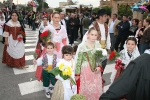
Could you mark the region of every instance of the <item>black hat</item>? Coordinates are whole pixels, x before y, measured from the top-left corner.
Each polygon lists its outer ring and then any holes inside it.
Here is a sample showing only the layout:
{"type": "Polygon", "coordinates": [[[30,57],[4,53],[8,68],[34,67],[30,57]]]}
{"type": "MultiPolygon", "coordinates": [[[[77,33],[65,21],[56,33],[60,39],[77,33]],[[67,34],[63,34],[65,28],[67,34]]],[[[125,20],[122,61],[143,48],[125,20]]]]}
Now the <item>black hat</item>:
{"type": "Polygon", "coordinates": [[[97,17],[102,16],[108,13],[107,12],[105,9],[100,9],[97,14],[97,17]]]}

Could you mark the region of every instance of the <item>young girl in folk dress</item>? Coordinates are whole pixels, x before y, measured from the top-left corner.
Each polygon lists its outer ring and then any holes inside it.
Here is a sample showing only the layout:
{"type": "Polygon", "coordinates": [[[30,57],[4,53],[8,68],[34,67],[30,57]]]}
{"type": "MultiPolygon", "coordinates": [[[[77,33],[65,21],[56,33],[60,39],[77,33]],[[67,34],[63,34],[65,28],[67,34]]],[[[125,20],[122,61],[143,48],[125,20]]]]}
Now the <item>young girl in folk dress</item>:
{"type": "Polygon", "coordinates": [[[101,48],[99,41],[97,41],[98,33],[95,28],[90,28],[87,35],[87,40],[80,44],[78,47],[75,59],[76,67],[75,71],[76,79],[78,83],[77,84],[78,89],[78,93],[84,95],[86,98],[86,100],[99,100],[99,98],[103,92],[102,83],[102,79],[100,69],[100,67],[97,67],[94,55],[95,51],[99,48],[101,48]]]}
{"type": "Polygon", "coordinates": [[[42,65],[43,71],[42,69],[42,73],[43,85],[45,90],[45,94],[47,98],[50,98],[50,92],[52,93],[51,87],[55,85],[56,81],[55,76],[47,72],[50,70],[51,70],[56,67],[57,61],[58,63],[57,55],[53,53],[54,49],[54,44],[52,42],[48,42],[46,45],[46,53],[44,53],[41,57],[36,60],[33,61],[35,65],[36,63],[38,67],[39,66],[42,65]]]}
{"type": "Polygon", "coordinates": [[[126,69],[127,66],[131,60],[133,60],[139,56],[140,56],[140,54],[137,47],[137,41],[135,37],[131,36],[132,37],[128,37],[128,39],[127,39],[125,44],[124,45],[124,50],[120,51],[120,57],[118,59],[122,61],[122,63],[123,69],[118,68],[118,69],[115,68],[111,75],[110,80],[111,78],[111,83],[113,83],[115,79],[117,79],[123,71],[125,69],[126,69]]]}
{"type": "MultiPolygon", "coordinates": [[[[69,80],[71,79],[64,80],[64,79],[59,76],[61,75],[57,75],[56,78],[57,79],[58,79],[54,87],[54,94],[53,92],[51,100],[70,100],[73,95],[76,94],[76,88],[77,90],[76,85],[72,85],[71,81],[69,80]]],[[[75,69],[73,57],[73,48],[70,46],[64,46],[62,49],[63,59],[61,60],[57,63],[57,67],[58,67],[62,64],[64,64],[65,67],[69,66],[70,68],[71,66],[72,72],[71,78],[75,81],[74,72],[75,69]]]]}
{"type": "Polygon", "coordinates": [[[43,19],[43,20],[39,28],[39,38],[37,44],[36,49],[38,49],[42,51],[44,48],[45,42],[44,44],[40,37],[41,34],[46,26],[48,26],[49,22],[48,23],[48,18],[44,16],[43,19]]]}
{"type": "Polygon", "coordinates": [[[45,27],[43,32],[49,30],[51,33],[51,43],[52,41],[55,45],[56,47],[56,51],[55,49],[54,53],[57,54],[58,58],[62,58],[62,55],[61,50],[64,45],[68,45],[69,44],[68,40],[67,31],[66,33],[66,28],[62,25],[59,24],[60,20],[60,16],[59,13],[55,12],[52,14],[52,19],[53,23],[48,25],[49,26],[45,27]]]}
{"type": "Polygon", "coordinates": [[[25,47],[24,47],[25,39],[23,39],[24,41],[19,41],[19,43],[17,39],[18,37],[18,32],[20,31],[24,31],[24,29],[18,20],[18,16],[17,12],[12,12],[11,15],[11,19],[6,23],[4,27],[5,27],[4,30],[3,37],[5,37],[5,41],[3,53],[3,58],[2,63],[5,63],[7,66],[19,68],[23,68],[25,65],[25,47]],[[15,47],[16,42],[17,44],[15,47]]]}

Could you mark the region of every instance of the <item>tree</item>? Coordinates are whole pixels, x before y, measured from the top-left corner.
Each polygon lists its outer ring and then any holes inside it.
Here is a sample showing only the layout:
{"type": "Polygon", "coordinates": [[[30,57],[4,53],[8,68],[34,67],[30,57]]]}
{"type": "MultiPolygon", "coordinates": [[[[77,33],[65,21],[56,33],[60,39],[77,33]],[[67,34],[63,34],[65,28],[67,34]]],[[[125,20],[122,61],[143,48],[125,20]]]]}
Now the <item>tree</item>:
{"type": "MultiPolygon", "coordinates": [[[[42,10],[42,8],[43,2],[40,2],[38,7],[37,8],[38,11],[42,10]]],[[[43,5],[44,9],[50,8],[49,7],[48,5],[45,1],[44,3],[44,7],[43,5]]]]}
{"type": "Polygon", "coordinates": [[[129,5],[127,5],[121,4],[120,6],[119,4],[118,11],[118,15],[123,16],[125,14],[129,15],[127,16],[132,16],[132,14],[133,14],[129,5]]]}
{"type": "Polygon", "coordinates": [[[95,8],[91,11],[97,13],[100,8],[95,8]]]}
{"type": "Polygon", "coordinates": [[[47,12],[52,13],[53,13],[53,9],[48,9],[47,12]]]}
{"type": "Polygon", "coordinates": [[[111,15],[111,12],[112,8],[108,6],[105,6],[102,8],[106,10],[108,15],[111,15]]]}
{"type": "Polygon", "coordinates": [[[54,11],[61,12],[62,12],[62,9],[59,7],[54,9],[56,10],[54,11]]]}

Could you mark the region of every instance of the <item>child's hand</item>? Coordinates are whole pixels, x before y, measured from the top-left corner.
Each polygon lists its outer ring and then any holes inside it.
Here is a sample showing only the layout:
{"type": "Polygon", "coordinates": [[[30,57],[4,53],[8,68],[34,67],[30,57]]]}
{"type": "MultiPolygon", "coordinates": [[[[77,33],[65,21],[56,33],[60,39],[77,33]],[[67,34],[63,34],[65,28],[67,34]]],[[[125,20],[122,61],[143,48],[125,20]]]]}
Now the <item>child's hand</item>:
{"type": "Polygon", "coordinates": [[[95,72],[97,75],[100,71],[100,68],[98,66],[95,70],[95,72]]]}
{"type": "Polygon", "coordinates": [[[33,60],[33,64],[35,64],[36,66],[37,62],[36,60],[35,60],[33,60]]]}

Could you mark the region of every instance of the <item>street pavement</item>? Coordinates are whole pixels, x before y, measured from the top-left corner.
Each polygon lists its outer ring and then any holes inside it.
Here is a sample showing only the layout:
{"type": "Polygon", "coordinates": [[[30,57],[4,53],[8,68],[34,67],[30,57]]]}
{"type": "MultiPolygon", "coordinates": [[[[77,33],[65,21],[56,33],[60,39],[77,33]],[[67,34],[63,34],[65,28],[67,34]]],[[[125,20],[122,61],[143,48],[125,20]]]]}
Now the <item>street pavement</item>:
{"type": "MultiPolygon", "coordinates": [[[[37,79],[35,77],[36,66],[34,66],[32,62],[33,58],[33,54],[35,50],[36,43],[38,38],[38,30],[36,31],[32,31],[32,30],[28,28],[24,29],[26,30],[27,37],[26,37],[25,52],[26,65],[28,68],[21,69],[13,68],[9,67],[4,64],[0,63],[0,100],[48,100],[45,95],[44,92],[42,84],[42,82],[37,81],[37,79]]],[[[109,88],[110,84],[110,77],[114,64],[109,63],[106,67],[104,71],[104,75],[103,76],[106,82],[105,83],[104,91],[105,91],[109,88]]],[[[2,62],[3,48],[4,46],[1,42],[0,44],[0,59],[2,62]]],[[[75,44],[79,44],[81,41],[79,40],[75,42],[75,44]]]]}

